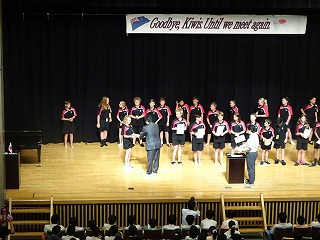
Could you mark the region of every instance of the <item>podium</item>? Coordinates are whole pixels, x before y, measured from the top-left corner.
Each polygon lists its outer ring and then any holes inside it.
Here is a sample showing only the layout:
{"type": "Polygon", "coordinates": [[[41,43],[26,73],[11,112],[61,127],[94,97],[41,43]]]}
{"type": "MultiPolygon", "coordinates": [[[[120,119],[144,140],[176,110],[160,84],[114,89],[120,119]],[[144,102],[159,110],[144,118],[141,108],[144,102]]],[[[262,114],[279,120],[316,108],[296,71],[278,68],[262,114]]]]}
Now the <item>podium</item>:
{"type": "Polygon", "coordinates": [[[20,152],[14,152],[12,153],[5,153],[4,155],[5,159],[6,183],[6,189],[19,189],[20,185],[20,152]]]}
{"type": "Polygon", "coordinates": [[[237,154],[235,155],[227,154],[226,169],[226,178],[228,183],[244,183],[245,169],[245,162],[246,156],[243,154],[237,154]]]}

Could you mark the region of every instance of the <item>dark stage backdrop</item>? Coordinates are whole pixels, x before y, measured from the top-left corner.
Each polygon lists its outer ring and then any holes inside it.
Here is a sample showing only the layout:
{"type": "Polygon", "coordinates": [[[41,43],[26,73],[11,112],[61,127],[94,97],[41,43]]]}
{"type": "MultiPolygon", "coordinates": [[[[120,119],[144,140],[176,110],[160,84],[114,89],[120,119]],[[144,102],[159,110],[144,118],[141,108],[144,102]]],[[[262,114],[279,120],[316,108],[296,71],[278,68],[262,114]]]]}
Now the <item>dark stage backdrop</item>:
{"type": "MultiPolygon", "coordinates": [[[[198,96],[207,112],[211,101],[217,101],[219,110],[227,111],[230,98],[235,99],[243,117],[246,122],[250,113],[254,111],[259,97],[267,97],[272,120],[274,120],[282,97],[287,96],[291,99],[296,120],[301,107],[308,102],[311,96],[319,95],[320,57],[320,17],[309,17],[306,35],[131,35],[127,36],[125,32],[125,15],[85,16],[82,21],[81,16],[51,15],[49,21],[45,15],[26,15],[23,20],[21,15],[16,15],[4,11],[4,68],[5,90],[5,125],[7,130],[20,129],[42,129],[44,143],[53,142],[62,142],[60,116],[64,106],[64,99],[70,99],[78,114],[76,121],[75,141],[98,141],[98,135],[96,127],[96,110],[101,97],[105,95],[110,97],[114,121],[120,99],[125,100],[131,107],[133,97],[140,96],[146,107],[150,98],[158,99],[163,95],[173,112],[176,99],[183,97],[189,105],[193,96],[198,96]]],[[[117,130],[113,122],[109,141],[117,141],[117,130]]]]}

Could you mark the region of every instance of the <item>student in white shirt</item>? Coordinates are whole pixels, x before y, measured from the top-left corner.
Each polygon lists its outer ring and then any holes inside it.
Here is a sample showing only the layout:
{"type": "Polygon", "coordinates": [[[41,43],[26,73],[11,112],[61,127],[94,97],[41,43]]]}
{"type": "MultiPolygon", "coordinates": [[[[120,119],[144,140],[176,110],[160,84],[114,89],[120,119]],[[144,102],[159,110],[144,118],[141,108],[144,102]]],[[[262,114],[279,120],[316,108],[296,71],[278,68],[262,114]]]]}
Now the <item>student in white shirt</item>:
{"type": "Polygon", "coordinates": [[[109,236],[105,236],[105,240],[114,240],[116,236],[116,235],[118,232],[118,227],[116,225],[112,225],[109,229],[109,236]]]}
{"type": "Polygon", "coordinates": [[[173,214],[172,214],[168,216],[168,224],[163,226],[162,228],[162,232],[164,230],[175,230],[180,229],[180,227],[174,224],[176,224],[176,216],[173,214]]]}
{"type": "Polygon", "coordinates": [[[200,216],[200,212],[201,211],[197,210],[197,203],[194,197],[191,197],[187,204],[188,206],[188,208],[186,209],[182,209],[182,225],[187,225],[186,218],[187,215],[193,215],[194,217],[198,217],[200,216]]]}
{"type": "Polygon", "coordinates": [[[200,228],[200,226],[198,225],[194,225],[195,217],[192,215],[187,215],[186,219],[187,223],[186,225],[181,225],[181,227],[183,230],[187,230],[190,229],[191,226],[196,226],[199,230],[200,228]]]}
{"type": "MultiPolygon", "coordinates": [[[[77,226],[78,224],[78,219],[75,217],[71,217],[69,220],[69,225],[71,225],[75,227],[75,232],[84,231],[84,228],[82,227],[77,226]]],[[[66,230],[67,232],[67,229],[66,230]]]]}
{"type": "Polygon", "coordinates": [[[75,226],[71,225],[69,225],[67,229],[67,234],[66,236],[62,236],[61,239],[62,240],[71,240],[69,239],[74,238],[76,240],[80,240],[80,239],[73,236],[75,232],[75,226]]]}
{"type": "Polygon", "coordinates": [[[103,227],[105,231],[108,231],[111,226],[113,225],[117,225],[117,216],[113,215],[110,215],[108,218],[108,223],[105,223],[103,227]]]}
{"type": "Polygon", "coordinates": [[[202,220],[200,225],[201,229],[208,229],[212,226],[217,227],[217,223],[214,219],[213,221],[214,213],[215,212],[211,210],[207,210],[206,214],[206,218],[203,220],[202,220]]]}
{"type": "Polygon", "coordinates": [[[278,215],[279,223],[278,223],[271,227],[270,231],[268,230],[265,231],[266,235],[268,240],[273,240],[273,235],[275,231],[276,228],[286,229],[287,228],[291,228],[292,230],[292,225],[291,223],[287,223],[287,217],[286,213],[282,212],[281,211],[278,215]]]}
{"type": "Polygon", "coordinates": [[[311,226],[313,227],[320,228],[320,213],[318,214],[317,215],[317,219],[315,221],[311,222],[311,226]]]}
{"type": "Polygon", "coordinates": [[[224,233],[225,236],[226,234],[227,239],[234,237],[232,236],[236,234],[240,234],[241,233],[237,230],[235,221],[234,220],[230,220],[228,223],[229,230],[224,233]]]}
{"type": "Polygon", "coordinates": [[[197,240],[197,238],[199,235],[199,227],[198,229],[195,225],[191,225],[193,226],[190,226],[189,235],[185,237],[185,240],[197,240]]]}
{"type": "Polygon", "coordinates": [[[224,221],[223,222],[220,227],[220,228],[227,229],[229,228],[229,221],[231,221],[231,220],[235,222],[235,228],[239,229],[239,225],[237,220],[234,219],[234,216],[235,212],[231,210],[227,212],[227,215],[228,219],[224,221]]]}
{"type": "Polygon", "coordinates": [[[143,229],[142,228],[140,225],[136,225],[135,223],[136,219],[135,215],[129,215],[128,218],[128,222],[129,226],[124,228],[126,229],[124,230],[128,230],[131,225],[132,227],[132,225],[136,227],[138,231],[143,229]]]}
{"type": "Polygon", "coordinates": [[[49,230],[51,232],[53,227],[57,225],[61,226],[60,227],[60,231],[62,232],[66,231],[65,230],[64,226],[60,225],[59,224],[59,215],[57,214],[53,214],[51,217],[51,224],[48,224],[44,226],[44,231],[46,234],[49,230]]]}
{"type": "Polygon", "coordinates": [[[90,230],[92,230],[92,236],[88,236],[87,235],[86,240],[100,240],[101,238],[100,234],[100,230],[99,227],[94,227],[90,230]]]}

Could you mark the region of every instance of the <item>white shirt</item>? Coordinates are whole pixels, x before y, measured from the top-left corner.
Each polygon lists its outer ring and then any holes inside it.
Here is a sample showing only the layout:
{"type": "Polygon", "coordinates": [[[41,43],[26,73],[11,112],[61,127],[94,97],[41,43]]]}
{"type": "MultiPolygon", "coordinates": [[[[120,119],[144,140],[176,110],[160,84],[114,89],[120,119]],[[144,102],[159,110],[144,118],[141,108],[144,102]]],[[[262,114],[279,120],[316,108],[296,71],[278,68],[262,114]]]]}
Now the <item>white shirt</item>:
{"type": "Polygon", "coordinates": [[[105,240],[114,240],[115,236],[105,236],[105,240]]]}
{"type": "Polygon", "coordinates": [[[108,223],[105,223],[103,226],[104,230],[107,230],[108,231],[112,225],[108,223]]]}
{"type": "Polygon", "coordinates": [[[271,227],[270,231],[273,235],[275,231],[275,228],[281,228],[283,229],[288,228],[292,228],[292,224],[290,223],[278,223],[271,227]]]}
{"type": "Polygon", "coordinates": [[[250,149],[250,152],[256,152],[258,151],[259,143],[259,138],[257,133],[251,133],[249,136],[249,137],[245,145],[246,147],[250,149]]]}
{"type": "Polygon", "coordinates": [[[199,210],[193,211],[195,210],[183,209],[182,210],[182,222],[181,220],[182,224],[180,225],[188,225],[188,223],[186,221],[186,216],[189,215],[193,215],[195,218],[200,216],[200,212],[199,210]]]}
{"type": "MultiPolygon", "coordinates": [[[[76,226],[75,228],[75,232],[84,231],[84,229],[85,228],[81,227],[76,226]]],[[[67,232],[68,226],[65,231],[67,232]]]]}
{"type": "Polygon", "coordinates": [[[63,236],[62,235],[61,240],[70,240],[71,238],[75,238],[76,240],[80,240],[80,239],[75,237],[71,235],[65,235],[67,236],[63,236]]]}
{"type": "MultiPolygon", "coordinates": [[[[190,228],[192,225],[181,225],[181,229],[184,230],[190,229],[190,228]]],[[[200,229],[200,226],[198,225],[193,225],[195,226],[199,229],[200,229]]]]}
{"type": "Polygon", "coordinates": [[[161,228],[164,230],[173,230],[180,229],[180,227],[176,225],[172,224],[167,224],[169,225],[165,225],[161,228]]]}
{"type": "MultiPolygon", "coordinates": [[[[58,224],[48,224],[44,226],[44,232],[47,233],[48,231],[52,231],[52,228],[58,224]]],[[[61,225],[59,225],[61,229],[59,230],[61,231],[65,231],[65,228],[61,225]]]]}
{"type": "Polygon", "coordinates": [[[320,228],[320,223],[317,221],[313,221],[312,223],[311,221],[311,226],[313,227],[317,227],[320,228]]]}
{"type": "MultiPolygon", "coordinates": [[[[227,238],[231,238],[231,229],[230,229],[223,234],[226,235],[227,238]]],[[[240,232],[236,230],[235,230],[234,234],[240,234],[240,232]]]]}
{"type": "Polygon", "coordinates": [[[86,239],[87,240],[101,240],[97,237],[91,236],[87,236],[86,239]]]}
{"type": "Polygon", "coordinates": [[[200,225],[201,227],[201,229],[208,229],[212,226],[218,227],[217,226],[217,222],[215,220],[206,218],[207,219],[202,220],[200,225]]]}
{"type": "MultiPolygon", "coordinates": [[[[140,225],[139,225],[134,225],[137,229],[138,231],[143,229],[142,228],[140,225]]],[[[129,228],[129,225],[128,227],[123,228],[126,230],[130,229],[129,228]]]]}
{"type": "Polygon", "coordinates": [[[237,220],[233,219],[228,219],[224,221],[223,222],[220,227],[221,228],[225,229],[229,229],[229,225],[228,225],[231,220],[235,222],[235,228],[239,229],[239,225],[237,220]]]}

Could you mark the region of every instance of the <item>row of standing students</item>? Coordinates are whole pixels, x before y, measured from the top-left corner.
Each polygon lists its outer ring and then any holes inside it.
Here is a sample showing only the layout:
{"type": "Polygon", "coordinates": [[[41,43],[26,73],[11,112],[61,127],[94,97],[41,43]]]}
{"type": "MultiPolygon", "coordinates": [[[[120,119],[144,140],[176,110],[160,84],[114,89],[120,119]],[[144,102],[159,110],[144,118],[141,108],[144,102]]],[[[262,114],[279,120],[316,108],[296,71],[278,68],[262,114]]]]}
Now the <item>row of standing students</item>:
{"type": "MultiPolygon", "coordinates": [[[[201,149],[199,143],[201,138],[194,133],[200,128],[207,129],[207,142],[203,145],[206,146],[210,143],[212,133],[214,138],[215,160],[220,156],[220,163],[222,158],[224,145],[226,140],[225,135],[231,133],[231,145],[233,150],[239,142],[235,143],[235,139],[246,132],[246,128],[249,124],[245,125],[241,120],[238,109],[234,100],[230,100],[230,115],[234,120],[229,124],[224,120],[221,122],[218,118],[220,113],[215,102],[211,103],[206,119],[207,124],[203,123],[204,115],[204,109],[196,96],[193,100],[193,105],[189,107],[182,99],[176,102],[176,110],[181,110],[181,115],[176,119],[184,119],[175,123],[185,124],[185,130],[189,127],[191,140],[198,143],[193,149],[201,149]],[[220,125],[226,125],[222,136],[216,136],[213,130],[220,125]]],[[[129,116],[131,120],[129,124],[132,128],[132,132],[136,134],[132,139],[133,146],[137,138],[141,146],[143,146],[142,142],[137,136],[141,131],[144,124],[144,115],[151,115],[153,120],[159,127],[161,143],[166,142],[167,146],[171,146],[169,139],[169,131],[172,130],[172,142],[175,147],[173,151],[172,163],[174,163],[175,155],[178,154],[178,164],[181,164],[181,147],[184,140],[177,134],[174,126],[170,126],[169,122],[171,114],[171,110],[166,104],[165,99],[161,98],[159,102],[160,106],[156,108],[156,103],[154,99],[151,99],[147,111],[141,104],[141,100],[138,96],[133,99],[134,105],[129,112],[125,102],[121,100],[117,114],[117,126],[119,130],[119,146],[123,146],[123,136],[127,135],[123,130],[128,130],[124,125],[124,120],[125,116],[129,116]]],[[[301,110],[302,115],[299,119],[296,130],[298,156],[297,165],[306,163],[304,158],[307,147],[306,142],[312,143],[313,132],[314,133],[316,142],[319,140],[318,108],[316,104],[316,98],[312,97],[309,103],[304,106],[301,110]],[[307,139],[303,138],[306,129],[310,129],[307,139]]],[[[262,131],[261,139],[266,141],[266,143],[262,142],[261,146],[263,151],[261,165],[268,164],[268,154],[273,142],[277,143],[282,141],[282,133],[275,135],[274,131],[270,125],[271,120],[265,121],[269,116],[268,104],[266,99],[260,98],[258,101],[257,111],[250,116],[250,122],[257,126],[258,132],[262,131]]],[[[100,147],[106,146],[108,133],[112,120],[112,111],[110,105],[110,101],[108,97],[103,97],[98,107],[97,114],[97,122],[96,126],[99,130],[101,143],[100,147]]],[[[67,147],[68,135],[70,136],[70,144],[73,148],[74,120],[77,114],[70,101],[66,101],[64,110],[62,113],[64,139],[65,147],[67,147]]],[[[284,126],[275,128],[285,129],[284,144],[288,141],[294,145],[292,138],[291,127],[291,120],[293,112],[288,98],[282,98],[282,104],[278,111],[278,115],[283,121],[284,126]]],[[[277,151],[277,158],[275,163],[281,162],[284,166],[284,148],[282,142],[277,151]]],[[[201,150],[195,150],[195,162],[201,162],[201,150]]],[[[319,144],[315,143],[315,160],[319,160],[317,156],[319,144]]],[[[279,123],[274,126],[282,126],[279,123]]],[[[276,147],[280,144],[275,144],[275,149],[276,147]]]]}

